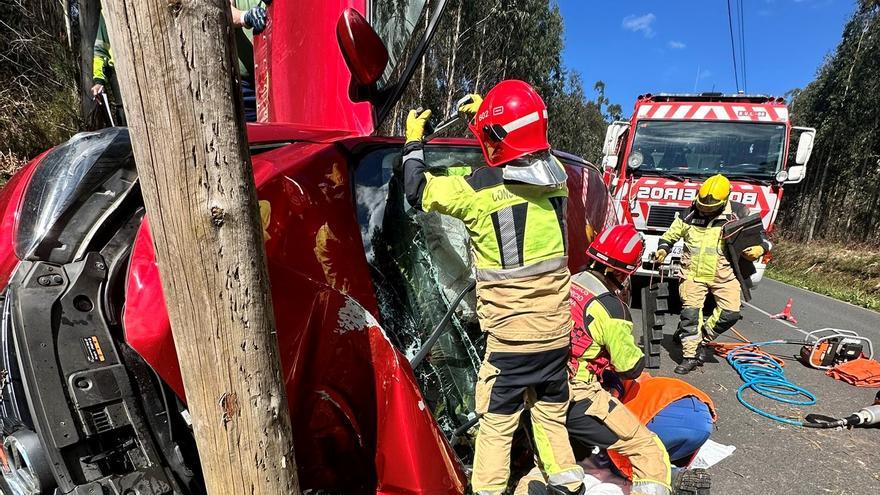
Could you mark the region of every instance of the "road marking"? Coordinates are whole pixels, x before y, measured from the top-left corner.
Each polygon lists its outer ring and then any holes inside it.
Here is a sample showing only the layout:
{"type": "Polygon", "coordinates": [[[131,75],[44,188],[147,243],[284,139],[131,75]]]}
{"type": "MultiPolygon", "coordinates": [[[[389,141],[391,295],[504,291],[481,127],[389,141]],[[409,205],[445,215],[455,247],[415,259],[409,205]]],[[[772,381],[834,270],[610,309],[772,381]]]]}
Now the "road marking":
{"type": "Polygon", "coordinates": [[[870,313],[875,316],[877,316],[878,312],[849,302],[834,298],[830,296],[809,290],[801,287],[776,280],[768,278],[768,280],[806,293],[817,296],[839,303],[846,305],[859,310],[870,313]]]}
{"type": "Polygon", "coordinates": [[[809,335],[809,332],[803,330],[798,327],[790,322],[786,320],[772,318],[773,315],[754,305],[748,302],[743,302],[743,304],[771,318],[792,328],[805,335],[809,335]]]}

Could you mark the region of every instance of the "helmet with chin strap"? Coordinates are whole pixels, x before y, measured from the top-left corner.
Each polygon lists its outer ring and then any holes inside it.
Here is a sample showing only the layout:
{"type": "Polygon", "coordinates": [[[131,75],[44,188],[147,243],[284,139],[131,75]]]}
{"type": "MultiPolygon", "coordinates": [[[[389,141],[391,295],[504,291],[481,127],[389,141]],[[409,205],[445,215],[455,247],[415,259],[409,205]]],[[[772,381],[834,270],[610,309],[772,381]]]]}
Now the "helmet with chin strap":
{"type": "Polygon", "coordinates": [[[506,80],[499,83],[487,93],[473,120],[469,123],[469,127],[480,143],[485,159],[489,166],[500,166],[529,154],[550,149],[547,137],[548,126],[546,105],[536,91],[528,84],[519,80],[506,80]]]}

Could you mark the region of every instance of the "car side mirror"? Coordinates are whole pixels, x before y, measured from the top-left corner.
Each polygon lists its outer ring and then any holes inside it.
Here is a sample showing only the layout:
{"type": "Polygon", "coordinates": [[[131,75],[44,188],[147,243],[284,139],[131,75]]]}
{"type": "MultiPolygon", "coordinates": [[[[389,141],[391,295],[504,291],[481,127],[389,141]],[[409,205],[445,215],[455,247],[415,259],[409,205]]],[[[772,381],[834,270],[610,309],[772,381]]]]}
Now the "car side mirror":
{"type": "Polygon", "coordinates": [[[387,49],[379,36],[364,17],[355,8],[346,8],[338,19],[336,31],[339,47],[348,68],[352,76],[354,84],[362,88],[366,88],[375,84],[384,72],[389,60],[387,49]]]}

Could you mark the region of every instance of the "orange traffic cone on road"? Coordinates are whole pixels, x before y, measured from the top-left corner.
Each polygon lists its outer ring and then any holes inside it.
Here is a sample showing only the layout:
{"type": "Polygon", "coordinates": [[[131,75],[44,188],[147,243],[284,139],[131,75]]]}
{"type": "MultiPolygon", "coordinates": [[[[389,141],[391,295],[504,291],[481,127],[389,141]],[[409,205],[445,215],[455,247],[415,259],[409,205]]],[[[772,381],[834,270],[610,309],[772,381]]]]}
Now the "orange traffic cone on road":
{"type": "Polygon", "coordinates": [[[783,320],[788,321],[796,325],[798,320],[793,316],[792,311],[793,299],[789,298],[782,312],[774,315],[770,316],[771,319],[779,319],[783,320]]]}

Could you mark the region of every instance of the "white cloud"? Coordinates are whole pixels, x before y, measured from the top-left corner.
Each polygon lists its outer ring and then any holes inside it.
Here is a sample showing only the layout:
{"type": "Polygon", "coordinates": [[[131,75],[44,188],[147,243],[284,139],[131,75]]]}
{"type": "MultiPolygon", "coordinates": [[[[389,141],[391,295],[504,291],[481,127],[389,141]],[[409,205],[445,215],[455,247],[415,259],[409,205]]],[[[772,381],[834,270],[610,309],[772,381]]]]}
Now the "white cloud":
{"type": "Polygon", "coordinates": [[[708,78],[712,76],[713,75],[711,71],[706,69],[704,69],[699,72],[698,77],[700,79],[708,78]]]}
{"type": "Polygon", "coordinates": [[[674,40],[672,40],[668,42],[668,44],[669,48],[676,49],[682,49],[686,48],[686,44],[682,42],[674,40]]]}
{"type": "Polygon", "coordinates": [[[625,17],[622,21],[622,27],[627,30],[635,32],[641,32],[644,36],[649,38],[654,36],[655,32],[652,26],[657,17],[652,12],[641,16],[632,15],[625,17]]]}

